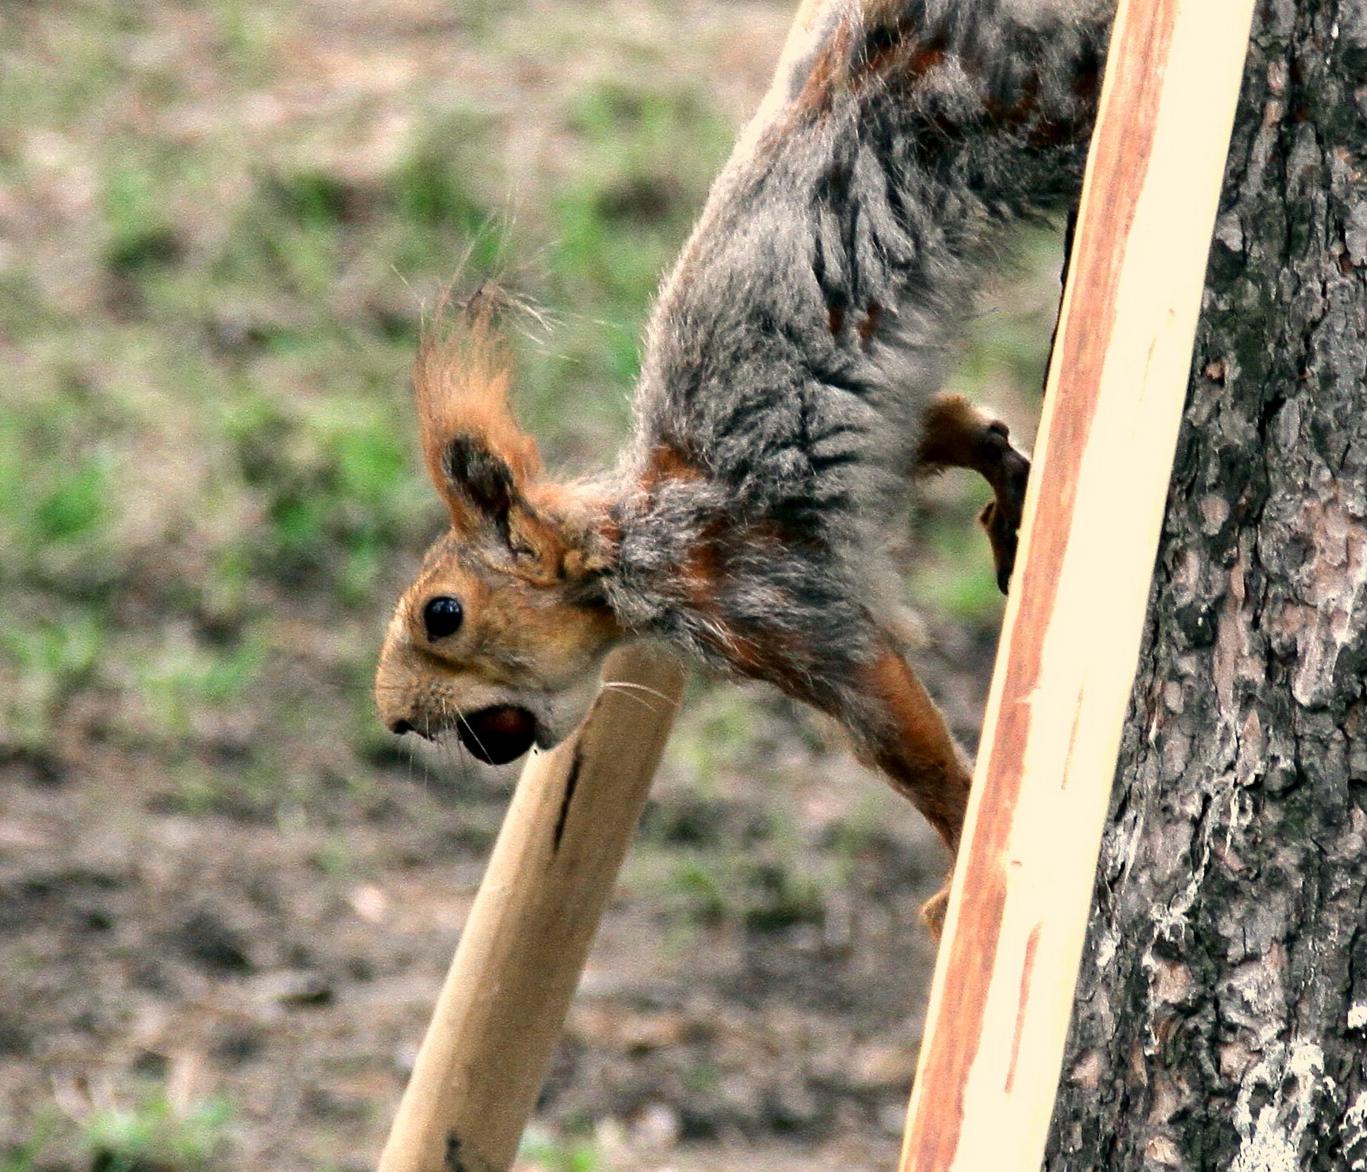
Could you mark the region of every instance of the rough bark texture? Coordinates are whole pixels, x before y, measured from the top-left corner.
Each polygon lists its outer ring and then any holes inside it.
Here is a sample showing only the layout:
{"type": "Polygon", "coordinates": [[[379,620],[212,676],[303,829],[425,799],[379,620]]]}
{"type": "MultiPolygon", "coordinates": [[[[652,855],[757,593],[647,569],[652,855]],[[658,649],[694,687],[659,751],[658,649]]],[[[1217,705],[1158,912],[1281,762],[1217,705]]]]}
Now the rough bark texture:
{"type": "Polygon", "coordinates": [[[1367,189],[1362,171],[1367,128],[1367,8],[1358,0],[1271,0],[1258,12],[1225,184],[1155,583],[1098,877],[1096,898],[1046,1166],[1050,1169],[1232,1169],[1236,1172],[1367,1169],[1367,471],[1367,189]]]}

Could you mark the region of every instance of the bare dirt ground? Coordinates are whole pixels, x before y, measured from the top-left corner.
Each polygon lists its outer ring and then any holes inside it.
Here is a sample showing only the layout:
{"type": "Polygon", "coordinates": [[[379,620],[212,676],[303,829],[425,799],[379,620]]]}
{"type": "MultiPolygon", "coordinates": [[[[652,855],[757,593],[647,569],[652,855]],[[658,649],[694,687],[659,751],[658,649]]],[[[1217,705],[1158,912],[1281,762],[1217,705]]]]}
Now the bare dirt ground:
{"type": "MultiPolygon", "coordinates": [[[[421,309],[490,219],[502,224],[499,263],[530,266],[534,290],[560,322],[525,355],[527,409],[558,460],[599,459],[620,433],[641,313],[734,129],[763,88],[789,18],[785,5],[763,3],[265,3],[24,3],[0,11],[0,591],[0,1168],[7,1172],[184,1172],[191,1169],[358,1170],[373,1166],[514,780],[437,750],[398,748],[369,715],[367,678],[392,594],[440,519],[419,477],[403,387],[421,309]]],[[[844,1169],[894,1166],[933,953],[916,911],[943,878],[944,854],[916,814],[852,761],[823,724],[770,694],[697,681],[591,959],[520,1161],[525,1169],[844,1169]]],[[[985,540],[972,527],[980,484],[928,485],[908,593],[929,634],[919,664],[961,738],[973,744],[1000,614],[985,540]]],[[[1001,284],[985,305],[959,384],[1002,405],[1017,432],[1028,434],[1055,282],[1048,258],[1001,284]]]]}
{"type": "MultiPolygon", "coordinates": [[[[326,829],[166,811],[144,762],[71,756],[53,777],[14,765],[7,780],[3,890],[7,999],[0,1017],[8,1124],[19,1132],[53,1103],[79,1120],[105,1105],[133,1106],[135,1079],[161,1081],[180,1105],[222,1095],[234,1105],[224,1168],[370,1167],[472,896],[507,794],[504,785],[471,778],[454,787],[403,766],[379,774],[384,796],[363,812],[344,809],[326,829]],[[329,843],[346,840],[346,866],[329,864],[329,843]]],[[[921,827],[846,761],[805,747],[786,715],[755,710],[769,725],[781,768],[736,771],[719,794],[699,796],[678,768],[666,768],[624,881],[603,926],[537,1115],[546,1136],[589,1140],[605,1167],[890,1167],[914,1061],[930,950],[915,910],[941,879],[942,854],[921,827]]]]}

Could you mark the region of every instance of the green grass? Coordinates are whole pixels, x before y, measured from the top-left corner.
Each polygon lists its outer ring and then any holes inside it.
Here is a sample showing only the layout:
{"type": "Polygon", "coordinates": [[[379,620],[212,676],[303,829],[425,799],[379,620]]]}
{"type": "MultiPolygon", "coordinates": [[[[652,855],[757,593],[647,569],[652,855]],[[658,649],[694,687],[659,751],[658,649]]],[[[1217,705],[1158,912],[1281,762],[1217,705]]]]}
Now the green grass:
{"type": "Polygon", "coordinates": [[[20,1142],[0,1152],[0,1172],[37,1172],[44,1165],[41,1160],[60,1130],[61,1124],[54,1108],[42,1113],[31,1122],[28,1135],[20,1142]]]}
{"type": "Polygon", "coordinates": [[[388,207],[392,209],[397,228],[392,246],[395,263],[400,272],[420,271],[440,259],[448,271],[461,259],[473,273],[495,272],[504,262],[507,236],[500,226],[498,198],[493,185],[477,186],[471,179],[487,172],[481,161],[496,130],[487,119],[471,109],[451,110],[422,130],[385,178],[383,193],[388,207]],[[454,234],[462,239],[462,250],[442,256],[440,250],[454,234]]]}
{"type": "Polygon", "coordinates": [[[412,447],[403,418],[379,396],[338,396],[327,413],[285,411],[262,396],[248,396],[224,417],[224,431],[233,446],[241,476],[261,504],[266,525],[243,551],[243,560],[256,571],[284,583],[306,576],[328,585],[342,602],[362,607],[374,601],[376,582],[396,549],[411,545],[431,530],[435,507],[431,494],[414,476],[412,447]]]}
{"type": "Polygon", "coordinates": [[[220,1160],[230,1140],[234,1114],[229,1103],[223,1098],[206,1098],[183,1107],[172,1103],[162,1088],[144,1086],[131,1105],[112,1105],[94,1109],[78,1120],[65,1120],[53,1108],[40,1113],[32,1122],[26,1139],[0,1152],[0,1172],[40,1172],[45,1169],[79,1167],[90,1172],[205,1172],[221,1165],[220,1160]],[[60,1151],[62,1162],[52,1162],[60,1151]]]}
{"type": "Polygon", "coordinates": [[[166,641],[136,672],[146,709],[154,725],[167,734],[184,737],[194,732],[196,716],[221,711],[224,706],[243,701],[258,681],[265,658],[265,648],[259,637],[248,637],[227,647],[166,641]]]}
{"type": "Polygon", "coordinates": [[[162,1093],[149,1093],[133,1107],[109,1107],[96,1112],[84,1123],[84,1145],[89,1154],[92,1172],[197,1172],[209,1168],[226,1143],[233,1113],[225,1100],[217,1099],[206,1100],[179,1111],[162,1093]]]}
{"type": "Polygon", "coordinates": [[[32,535],[36,544],[69,542],[95,533],[108,518],[111,495],[110,461],[105,457],[96,456],[82,461],[70,472],[40,495],[35,503],[31,520],[32,535]]]}
{"type": "Polygon", "coordinates": [[[149,168],[124,161],[112,167],[106,182],[103,204],[108,239],[104,251],[104,263],[115,274],[130,276],[146,269],[175,263],[180,253],[180,245],[172,225],[167,219],[161,199],[160,183],[149,168]]]}
{"type": "Polygon", "coordinates": [[[737,924],[754,933],[778,932],[799,924],[819,924],[824,921],[829,894],[841,883],[845,869],[825,861],[815,865],[811,853],[781,833],[745,850],[734,840],[703,848],[650,846],[661,853],[654,877],[646,881],[651,902],[662,909],[667,924],[683,931],[737,924]]]}
{"type": "Polygon", "coordinates": [[[994,564],[986,534],[976,522],[977,513],[991,494],[981,482],[962,473],[965,483],[959,494],[924,518],[917,537],[916,554],[910,581],[910,596],[928,613],[947,616],[956,623],[986,627],[998,623],[1006,601],[997,588],[994,564]],[[974,491],[980,495],[976,498],[967,494],[974,491]]]}
{"type": "Polygon", "coordinates": [[[677,765],[686,771],[692,787],[704,795],[715,798],[722,793],[726,776],[737,768],[754,742],[762,716],[753,697],[734,690],[720,690],[695,683],[690,688],[687,720],[683,721],[671,740],[671,752],[677,765]]]}
{"type": "Polygon", "coordinates": [[[7,549],[6,565],[0,569],[0,582],[28,573],[53,590],[74,596],[89,595],[112,575],[110,533],[119,515],[115,455],[99,446],[101,437],[85,429],[77,406],[68,396],[47,400],[29,414],[0,414],[0,541],[7,549]]]}
{"type": "Polygon", "coordinates": [[[63,701],[95,678],[97,665],[109,639],[108,619],[98,609],[65,604],[60,610],[26,622],[11,614],[8,624],[0,630],[0,681],[12,677],[0,696],[0,747],[41,750],[52,745],[59,729],[63,701]]]}
{"type": "Polygon", "coordinates": [[[602,1157],[594,1144],[589,1141],[553,1137],[532,1127],[523,1139],[519,1152],[519,1159],[544,1172],[595,1172],[603,1166],[602,1157]]]}

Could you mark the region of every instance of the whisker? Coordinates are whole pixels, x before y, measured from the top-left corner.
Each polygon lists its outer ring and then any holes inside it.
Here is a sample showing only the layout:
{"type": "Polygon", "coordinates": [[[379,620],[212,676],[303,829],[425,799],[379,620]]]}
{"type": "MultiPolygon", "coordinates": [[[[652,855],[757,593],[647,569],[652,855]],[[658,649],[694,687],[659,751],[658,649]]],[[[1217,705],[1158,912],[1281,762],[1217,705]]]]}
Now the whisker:
{"type": "Polygon", "coordinates": [[[614,681],[604,681],[603,686],[608,688],[629,689],[645,692],[659,699],[672,707],[678,703],[675,699],[657,690],[641,684],[627,681],[614,681]]]}
{"type": "MultiPolygon", "coordinates": [[[[467,760],[465,746],[458,736],[454,739],[443,736],[439,741],[444,760],[454,776],[463,780],[469,776],[471,767],[467,760]]],[[[453,716],[455,722],[464,723],[463,717],[450,695],[443,693],[438,696],[442,729],[447,729],[451,727],[453,716]]]]}
{"type": "Polygon", "coordinates": [[[484,746],[471,726],[462,714],[457,711],[456,716],[457,722],[466,729],[482,753],[488,756],[488,751],[484,746]]]}
{"type": "Polygon", "coordinates": [[[642,706],[653,715],[659,715],[662,709],[626,688],[621,688],[618,683],[606,681],[603,685],[604,689],[618,689],[624,695],[642,706]]]}
{"type": "MultiPolygon", "coordinates": [[[[468,772],[462,744],[457,737],[453,747],[450,738],[442,737],[439,741],[443,757],[448,767],[455,776],[463,779],[468,772]]],[[[439,697],[442,727],[448,727],[453,708],[450,698],[444,694],[439,697]]],[[[457,710],[456,719],[461,719],[457,710]]]]}

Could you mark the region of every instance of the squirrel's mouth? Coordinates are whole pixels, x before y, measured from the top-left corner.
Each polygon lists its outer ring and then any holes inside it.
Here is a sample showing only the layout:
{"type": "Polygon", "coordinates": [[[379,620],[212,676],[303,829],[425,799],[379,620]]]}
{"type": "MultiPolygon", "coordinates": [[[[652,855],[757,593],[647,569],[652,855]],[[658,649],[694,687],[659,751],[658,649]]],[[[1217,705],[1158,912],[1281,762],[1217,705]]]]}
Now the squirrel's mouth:
{"type": "Polygon", "coordinates": [[[487,764],[504,765],[525,754],[537,740],[537,722],[534,716],[525,709],[510,705],[501,705],[483,709],[458,719],[456,726],[459,740],[475,758],[487,764]]]}

